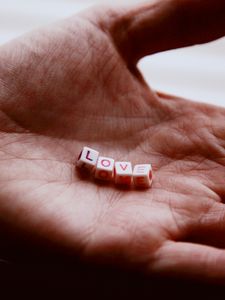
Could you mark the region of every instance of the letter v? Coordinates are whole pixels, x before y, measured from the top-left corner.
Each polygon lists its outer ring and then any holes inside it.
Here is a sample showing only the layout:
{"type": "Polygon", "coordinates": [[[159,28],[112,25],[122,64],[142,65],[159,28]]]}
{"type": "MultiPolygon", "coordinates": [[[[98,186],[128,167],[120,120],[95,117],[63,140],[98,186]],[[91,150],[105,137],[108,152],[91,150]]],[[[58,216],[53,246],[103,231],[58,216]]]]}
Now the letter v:
{"type": "Polygon", "coordinates": [[[122,165],[124,164],[120,163],[120,166],[123,171],[125,171],[127,169],[128,165],[129,164],[122,165]]]}

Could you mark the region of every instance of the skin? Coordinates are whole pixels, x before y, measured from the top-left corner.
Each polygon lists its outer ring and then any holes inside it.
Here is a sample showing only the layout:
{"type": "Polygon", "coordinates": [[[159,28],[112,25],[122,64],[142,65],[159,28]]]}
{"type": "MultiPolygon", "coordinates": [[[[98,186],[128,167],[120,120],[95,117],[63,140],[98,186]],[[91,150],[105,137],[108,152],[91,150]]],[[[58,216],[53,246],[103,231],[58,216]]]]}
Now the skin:
{"type": "Polygon", "coordinates": [[[198,279],[225,283],[225,209],[224,205],[225,187],[224,183],[225,169],[225,109],[195,102],[156,92],[149,88],[136,67],[138,60],[146,55],[170,49],[209,41],[225,35],[225,1],[158,0],[139,6],[118,8],[102,7],[79,14],[52,26],[34,32],[0,47],[0,218],[4,227],[22,235],[28,234],[36,241],[40,241],[44,250],[46,244],[56,245],[65,251],[69,251],[87,261],[110,263],[138,269],[148,273],[198,279]],[[112,184],[102,184],[77,171],[75,166],[77,157],[83,146],[89,146],[99,151],[102,155],[136,163],[153,163],[154,181],[152,189],[146,190],[122,189],[112,184]]]}

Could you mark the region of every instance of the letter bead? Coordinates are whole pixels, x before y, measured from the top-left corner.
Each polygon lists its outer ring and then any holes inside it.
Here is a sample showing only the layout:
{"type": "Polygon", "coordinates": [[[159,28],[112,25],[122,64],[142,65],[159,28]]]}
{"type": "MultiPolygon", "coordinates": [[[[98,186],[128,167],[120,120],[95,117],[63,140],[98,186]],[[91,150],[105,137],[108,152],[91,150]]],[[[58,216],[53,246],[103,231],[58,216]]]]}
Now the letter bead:
{"type": "Polygon", "coordinates": [[[99,152],[96,151],[90,148],[86,147],[84,147],[80,154],[78,158],[77,165],[78,168],[85,169],[87,169],[92,172],[95,167],[99,156],[99,152]]]}
{"type": "Polygon", "coordinates": [[[113,159],[105,157],[101,157],[101,155],[98,159],[97,165],[95,173],[95,178],[108,181],[112,180],[114,173],[114,165],[115,163],[113,159]]]}
{"type": "Polygon", "coordinates": [[[139,188],[150,188],[152,184],[152,181],[153,177],[151,164],[143,164],[141,165],[137,165],[134,167],[133,176],[134,185],[139,188]]]}
{"type": "Polygon", "coordinates": [[[116,162],[115,165],[115,171],[114,169],[115,177],[115,183],[121,185],[126,185],[130,186],[132,183],[133,172],[132,171],[132,164],[129,162],[116,162]]]}

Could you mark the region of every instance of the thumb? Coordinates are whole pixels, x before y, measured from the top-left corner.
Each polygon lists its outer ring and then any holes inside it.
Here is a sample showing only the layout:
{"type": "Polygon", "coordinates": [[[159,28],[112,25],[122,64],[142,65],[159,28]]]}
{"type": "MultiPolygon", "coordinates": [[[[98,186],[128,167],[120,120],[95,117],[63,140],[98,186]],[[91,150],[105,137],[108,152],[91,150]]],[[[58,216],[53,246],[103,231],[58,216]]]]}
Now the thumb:
{"type": "Polygon", "coordinates": [[[207,42],[222,37],[225,33],[225,0],[154,0],[146,4],[133,7],[129,7],[122,10],[113,21],[110,28],[111,34],[116,44],[126,59],[133,63],[135,63],[144,56],[158,52],[207,42]]]}

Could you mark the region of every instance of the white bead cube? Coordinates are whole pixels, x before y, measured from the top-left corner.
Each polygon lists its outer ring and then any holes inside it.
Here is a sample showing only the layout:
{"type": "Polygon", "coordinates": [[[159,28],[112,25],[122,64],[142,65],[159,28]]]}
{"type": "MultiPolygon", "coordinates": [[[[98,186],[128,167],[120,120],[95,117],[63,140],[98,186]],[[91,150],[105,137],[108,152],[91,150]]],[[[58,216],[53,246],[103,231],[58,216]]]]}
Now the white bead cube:
{"type": "Polygon", "coordinates": [[[87,169],[91,171],[95,168],[99,156],[99,152],[87,147],[84,147],[79,156],[78,159],[77,163],[77,167],[84,169],[87,169]]]}
{"type": "Polygon", "coordinates": [[[95,178],[102,180],[104,180],[109,181],[113,179],[114,173],[114,166],[115,162],[113,159],[106,157],[101,157],[101,155],[98,159],[98,160],[95,172],[95,178]]]}
{"type": "Polygon", "coordinates": [[[129,162],[116,162],[115,165],[115,171],[114,169],[115,177],[115,183],[121,185],[126,185],[130,186],[132,183],[133,172],[132,171],[132,164],[129,162]]]}
{"type": "Polygon", "coordinates": [[[136,165],[134,168],[133,173],[133,177],[134,185],[139,188],[150,188],[152,184],[153,177],[152,168],[151,164],[144,164],[140,165],[136,165]]]}

